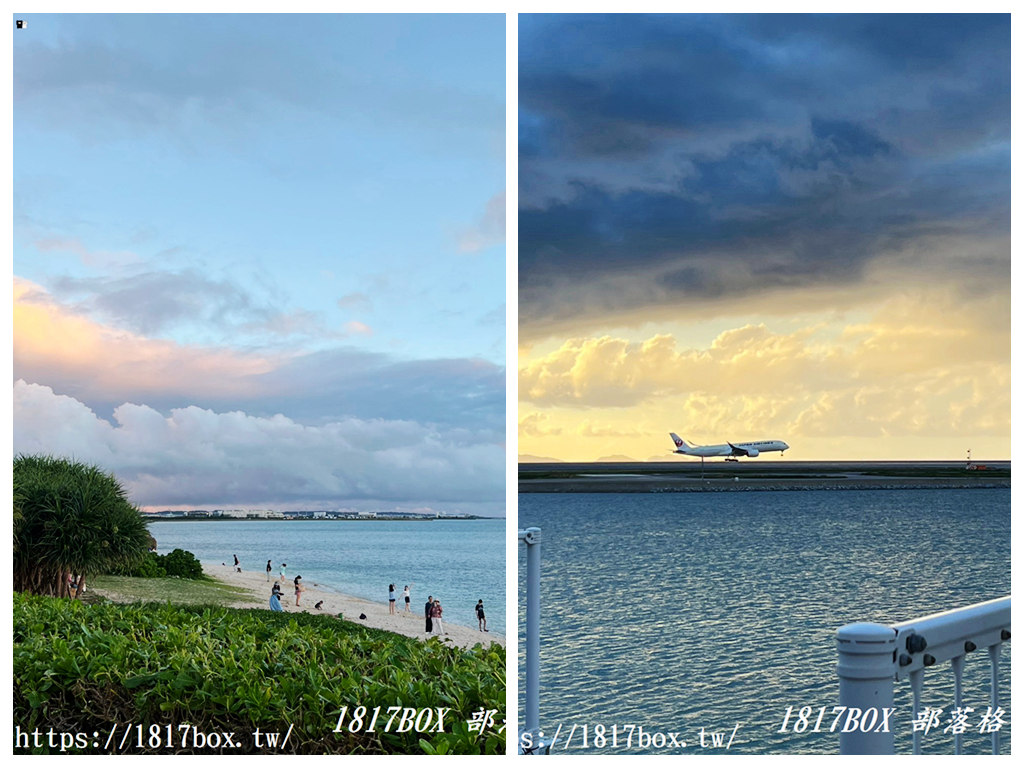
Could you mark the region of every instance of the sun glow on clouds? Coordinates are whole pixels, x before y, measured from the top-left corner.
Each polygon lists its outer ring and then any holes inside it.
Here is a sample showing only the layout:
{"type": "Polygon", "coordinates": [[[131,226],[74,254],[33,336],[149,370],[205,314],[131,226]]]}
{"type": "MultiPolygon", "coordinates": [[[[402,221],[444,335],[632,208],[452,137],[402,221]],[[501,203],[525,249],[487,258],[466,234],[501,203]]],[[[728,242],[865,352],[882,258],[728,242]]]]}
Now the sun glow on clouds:
{"type": "Polygon", "coordinates": [[[184,346],[169,341],[149,338],[97,323],[57,304],[44,290],[28,281],[14,278],[14,361],[19,375],[31,380],[74,380],[83,391],[137,392],[141,395],[154,392],[193,391],[199,382],[208,392],[252,394],[252,386],[246,378],[271,371],[276,362],[261,355],[244,355],[232,351],[184,346]]]}
{"type": "MultiPolygon", "coordinates": [[[[16,278],[14,288],[14,452],[62,455],[98,464],[125,482],[135,503],[150,507],[251,506],[289,508],[335,508],[343,504],[373,501],[389,505],[426,504],[446,512],[458,509],[490,515],[503,513],[504,435],[477,418],[475,428],[445,422],[444,415],[420,401],[389,401],[388,415],[403,407],[413,418],[347,415],[360,388],[341,390],[316,361],[299,355],[278,357],[175,344],[99,324],[64,307],[35,284],[16,278]],[[268,408],[326,396],[341,405],[310,423],[268,408]]],[[[475,378],[457,367],[440,364],[428,371],[431,361],[418,361],[405,373],[409,381],[441,393],[474,385],[490,391],[490,366],[475,378]]],[[[357,360],[343,357],[349,377],[356,374],[357,360]]],[[[323,364],[335,372],[339,360],[323,364]]]]}
{"type": "Polygon", "coordinates": [[[868,322],[844,325],[827,320],[787,333],[773,332],[770,322],[726,328],[706,347],[681,347],[671,334],[656,334],[640,342],[605,336],[569,339],[558,348],[535,356],[525,349],[520,361],[520,453],[580,460],[625,453],[642,460],[658,456],[663,435],[670,429],[699,442],[770,438],[787,439],[797,448],[793,458],[878,458],[880,452],[913,446],[917,456],[958,457],[973,443],[976,455],[1008,456],[1009,390],[1008,296],[967,299],[951,289],[934,288],[896,296],[878,307],[868,322]]]}

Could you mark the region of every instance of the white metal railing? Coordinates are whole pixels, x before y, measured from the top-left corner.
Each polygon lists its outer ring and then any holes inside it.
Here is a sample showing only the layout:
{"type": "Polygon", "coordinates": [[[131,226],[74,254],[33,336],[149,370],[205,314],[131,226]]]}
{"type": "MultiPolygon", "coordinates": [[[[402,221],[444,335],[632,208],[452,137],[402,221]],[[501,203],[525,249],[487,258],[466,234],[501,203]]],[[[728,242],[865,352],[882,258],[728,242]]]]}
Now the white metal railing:
{"type": "MultiPolygon", "coordinates": [[[[868,721],[867,712],[874,712],[872,722],[888,722],[889,715],[882,714],[893,709],[894,681],[910,678],[915,724],[913,735],[913,754],[921,754],[922,728],[917,728],[917,719],[922,712],[921,703],[924,669],[949,660],[954,674],[954,706],[956,712],[963,713],[962,674],[965,657],[975,650],[987,648],[991,669],[989,717],[1000,718],[998,681],[999,655],[1003,643],[1010,639],[1010,596],[887,626],[871,623],[856,623],[843,626],[837,632],[839,688],[839,703],[848,712],[853,708],[864,714],[860,724],[865,727],[868,721]]],[[[890,728],[872,727],[854,728],[840,733],[840,754],[894,754],[894,735],[890,728]]],[[[999,726],[990,728],[993,754],[999,754],[1000,739],[999,726]]],[[[955,754],[961,754],[962,738],[960,730],[954,730],[955,754]]]]}
{"type": "Polygon", "coordinates": [[[519,541],[526,544],[527,548],[526,647],[526,697],[525,728],[519,732],[519,752],[527,754],[547,754],[549,746],[543,738],[539,725],[539,660],[540,580],[540,555],[541,529],[536,527],[518,530],[519,541]]]}

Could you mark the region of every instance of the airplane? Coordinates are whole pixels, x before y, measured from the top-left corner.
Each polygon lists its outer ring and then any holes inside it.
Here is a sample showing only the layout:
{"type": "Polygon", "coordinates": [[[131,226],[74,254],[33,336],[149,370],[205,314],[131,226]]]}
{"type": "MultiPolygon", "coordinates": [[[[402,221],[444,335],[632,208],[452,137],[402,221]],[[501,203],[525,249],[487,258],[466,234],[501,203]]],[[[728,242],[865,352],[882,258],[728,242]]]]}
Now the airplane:
{"type": "Polygon", "coordinates": [[[783,441],[774,440],[699,446],[690,444],[673,433],[669,433],[676,447],[674,453],[701,457],[702,461],[706,457],[727,457],[726,461],[737,461],[736,457],[740,456],[755,457],[762,453],[773,451],[783,452],[791,447],[783,441]]]}

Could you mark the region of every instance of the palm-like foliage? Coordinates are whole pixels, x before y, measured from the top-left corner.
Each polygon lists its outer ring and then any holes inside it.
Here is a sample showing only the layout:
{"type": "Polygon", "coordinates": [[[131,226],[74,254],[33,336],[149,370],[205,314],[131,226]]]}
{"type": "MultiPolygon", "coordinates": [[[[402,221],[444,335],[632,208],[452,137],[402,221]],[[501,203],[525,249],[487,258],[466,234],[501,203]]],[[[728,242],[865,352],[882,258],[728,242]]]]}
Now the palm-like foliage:
{"type": "Polygon", "coordinates": [[[55,457],[21,455],[14,460],[14,586],[16,590],[49,595],[67,595],[68,575],[77,575],[80,595],[86,575],[104,572],[112,567],[139,559],[147,552],[150,538],[146,525],[138,509],[128,501],[123,487],[113,476],[94,466],[55,457]]]}

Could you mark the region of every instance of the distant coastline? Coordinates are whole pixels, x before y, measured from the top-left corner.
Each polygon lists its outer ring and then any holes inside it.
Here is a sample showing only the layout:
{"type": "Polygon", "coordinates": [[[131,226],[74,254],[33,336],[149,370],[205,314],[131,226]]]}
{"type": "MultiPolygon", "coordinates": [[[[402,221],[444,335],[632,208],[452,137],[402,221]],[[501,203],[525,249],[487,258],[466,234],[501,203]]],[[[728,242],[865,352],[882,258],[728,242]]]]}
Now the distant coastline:
{"type": "Polygon", "coordinates": [[[420,516],[414,517],[399,516],[355,517],[244,517],[194,515],[196,516],[176,515],[162,515],[158,513],[144,513],[145,520],[168,522],[182,521],[187,522],[347,522],[381,522],[385,521],[422,522],[448,521],[485,520],[505,520],[501,517],[488,517],[469,515],[457,517],[453,516],[433,517],[420,516]]]}

